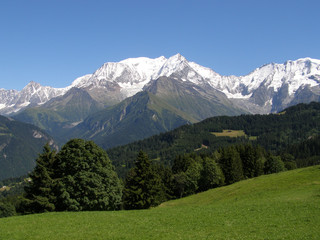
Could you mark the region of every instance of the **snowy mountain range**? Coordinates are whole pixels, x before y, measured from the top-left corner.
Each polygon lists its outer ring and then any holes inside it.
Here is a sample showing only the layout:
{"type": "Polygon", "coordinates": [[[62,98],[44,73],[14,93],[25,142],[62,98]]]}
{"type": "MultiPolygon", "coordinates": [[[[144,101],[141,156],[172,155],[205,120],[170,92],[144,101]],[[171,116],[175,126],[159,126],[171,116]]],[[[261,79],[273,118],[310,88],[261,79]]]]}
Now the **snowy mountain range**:
{"type": "Polygon", "coordinates": [[[104,64],[92,74],[85,75],[74,80],[71,85],[65,88],[57,88],[41,86],[39,83],[31,82],[20,91],[0,89],[0,114],[7,115],[12,115],[26,108],[44,104],[57,97],[64,96],[67,92],[73,88],[78,88],[84,90],[89,93],[94,100],[106,106],[112,106],[150,86],[153,82],[161,77],[172,77],[180,81],[223,93],[230,100],[234,102],[239,108],[252,113],[266,113],[278,111],[286,107],[301,102],[320,101],[320,60],[308,58],[304,58],[293,61],[288,61],[283,64],[277,64],[273,63],[265,65],[257,69],[245,76],[223,76],[213,71],[212,69],[201,66],[196,63],[187,61],[182,55],[178,54],[169,58],[161,57],[153,59],[144,57],[136,58],[131,58],[118,62],[109,62],[104,64]]]}

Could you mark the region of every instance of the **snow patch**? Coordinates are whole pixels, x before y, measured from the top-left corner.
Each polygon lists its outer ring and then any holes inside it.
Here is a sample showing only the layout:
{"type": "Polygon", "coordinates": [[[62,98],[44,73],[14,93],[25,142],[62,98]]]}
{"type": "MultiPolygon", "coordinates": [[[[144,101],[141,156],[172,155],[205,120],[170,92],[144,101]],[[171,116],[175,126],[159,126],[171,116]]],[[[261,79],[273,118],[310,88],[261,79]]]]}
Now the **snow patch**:
{"type": "Polygon", "coordinates": [[[21,107],[26,107],[31,104],[29,103],[31,102],[25,102],[19,105],[21,107]]]}

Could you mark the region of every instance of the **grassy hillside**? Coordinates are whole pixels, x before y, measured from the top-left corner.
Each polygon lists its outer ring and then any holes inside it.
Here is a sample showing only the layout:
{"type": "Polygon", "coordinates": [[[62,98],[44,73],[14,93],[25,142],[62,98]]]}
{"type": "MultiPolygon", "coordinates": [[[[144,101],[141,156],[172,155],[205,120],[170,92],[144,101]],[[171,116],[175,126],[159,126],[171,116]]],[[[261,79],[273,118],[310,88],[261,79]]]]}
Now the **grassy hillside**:
{"type": "Polygon", "coordinates": [[[178,200],[167,202],[156,208],[148,210],[111,212],[49,213],[0,219],[0,239],[145,239],[320,239],[320,166],[305,168],[261,177],[239,182],[225,187],[219,188],[178,200]]]}

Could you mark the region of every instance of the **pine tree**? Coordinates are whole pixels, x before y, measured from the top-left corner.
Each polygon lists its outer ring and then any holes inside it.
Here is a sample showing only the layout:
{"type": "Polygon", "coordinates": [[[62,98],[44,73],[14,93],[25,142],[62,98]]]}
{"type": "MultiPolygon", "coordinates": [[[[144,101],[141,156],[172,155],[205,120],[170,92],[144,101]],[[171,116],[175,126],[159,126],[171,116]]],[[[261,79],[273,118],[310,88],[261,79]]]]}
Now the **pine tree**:
{"type": "Polygon", "coordinates": [[[140,151],[136,159],[135,163],[135,167],[131,169],[127,175],[125,182],[125,185],[123,193],[123,203],[125,209],[146,209],[156,205],[160,203],[159,199],[163,193],[161,187],[162,183],[159,175],[154,172],[150,161],[148,157],[144,152],[140,151]]]}
{"type": "Polygon", "coordinates": [[[249,144],[245,144],[247,145],[243,145],[237,146],[238,152],[239,150],[240,155],[243,165],[243,171],[244,175],[246,178],[250,178],[259,176],[263,174],[264,163],[263,150],[259,147],[254,147],[249,144]]]}
{"type": "Polygon", "coordinates": [[[231,184],[240,180],[244,179],[243,171],[243,167],[240,155],[233,145],[232,147],[223,148],[222,151],[220,161],[225,178],[226,185],[227,184],[231,184]]]}
{"type": "Polygon", "coordinates": [[[54,211],[55,207],[54,203],[55,201],[55,197],[53,191],[54,182],[52,178],[53,174],[53,169],[52,167],[55,160],[55,151],[50,148],[49,144],[46,144],[43,149],[43,153],[39,155],[36,161],[36,166],[29,176],[30,177],[30,181],[29,185],[25,187],[25,193],[26,191],[25,199],[23,199],[21,206],[25,212],[34,213],[38,213],[48,211],[54,211]]]}

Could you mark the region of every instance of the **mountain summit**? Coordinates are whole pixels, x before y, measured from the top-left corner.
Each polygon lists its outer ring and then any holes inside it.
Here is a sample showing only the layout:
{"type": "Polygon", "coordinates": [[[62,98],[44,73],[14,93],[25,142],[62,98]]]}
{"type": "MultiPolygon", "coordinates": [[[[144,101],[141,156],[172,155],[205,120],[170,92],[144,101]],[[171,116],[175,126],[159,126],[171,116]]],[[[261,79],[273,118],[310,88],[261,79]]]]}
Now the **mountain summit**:
{"type": "Polygon", "coordinates": [[[64,95],[72,88],[79,88],[87,91],[94,100],[105,106],[111,106],[118,103],[127,98],[132,96],[141,91],[154,81],[161,77],[171,77],[187,83],[192,83],[198,86],[210,86],[214,91],[218,91],[223,93],[240,108],[253,113],[265,113],[278,111],[286,107],[300,102],[319,101],[320,91],[320,60],[308,58],[303,58],[293,61],[288,61],[282,64],[271,63],[256,69],[246,76],[223,76],[210,69],[189,61],[179,53],[167,59],[163,56],[153,59],[144,57],[136,58],[131,58],[118,62],[108,62],[104,64],[92,74],[85,75],[73,81],[71,85],[65,88],[60,88],[44,87],[37,83],[31,82],[21,91],[0,89],[0,114],[10,115],[27,107],[44,104],[53,98],[64,95]]]}

